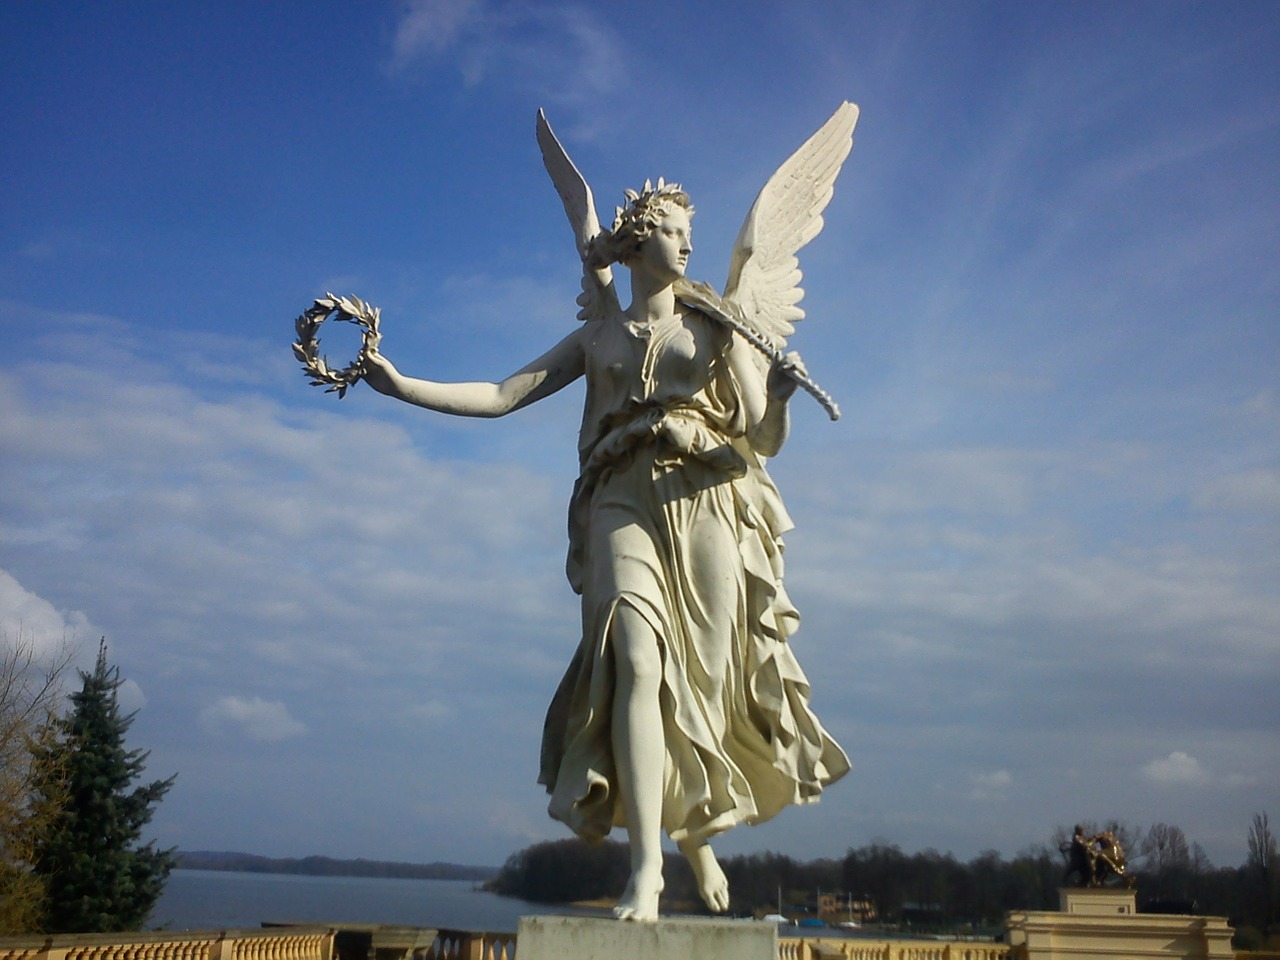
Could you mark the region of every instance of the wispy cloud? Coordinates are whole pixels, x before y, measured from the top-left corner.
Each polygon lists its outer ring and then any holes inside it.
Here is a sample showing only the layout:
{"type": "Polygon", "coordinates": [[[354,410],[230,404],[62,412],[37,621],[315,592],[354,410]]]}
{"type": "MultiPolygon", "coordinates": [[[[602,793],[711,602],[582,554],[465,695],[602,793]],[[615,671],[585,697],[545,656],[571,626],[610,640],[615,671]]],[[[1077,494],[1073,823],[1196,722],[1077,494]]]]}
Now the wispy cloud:
{"type": "Polygon", "coordinates": [[[1164,757],[1151,760],[1139,769],[1138,774],[1143,781],[1161,787],[1175,787],[1179,786],[1196,787],[1212,786],[1229,790],[1253,786],[1259,782],[1259,778],[1254,774],[1221,771],[1212,769],[1187,752],[1178,750],[1164,757]]]}
{"type": "Polygon", "coordinates": [[[977,801],[985,801],[1001,797],[1013,783],[1013,776],[1006,770],[997,770],[992,772],[972,774],[970,778],[971,788],[969,794],[969,799],[977,801]]]}
{"type": "Polygon", "coordinates": [[[1152,760],[1141,768],[1142,776],[1153,783],[1171,785],[1188,785],[1197,786],[1207,784],[1212,780],[1210,774],[1197,759],[1181,751],[1174,751],[1165,757],[1152,760]]]}
{"type": "Polygon", "coordinates": [[[483,0],[409,0],[403,7],[403,11],[395,29],[392,45],[392,55],[387,69],[392,73],[399,73],[418,59],[440,56],[458,43],[469,24],[474,24],[480,19],[484,5],[483,0]]]}
{"type": "Polygon", "coordinates": [[[1259,467],[1211,479],[1194,497],[1193,502],[1196,507],[1203,510],[1218,510],[1236,512],[1261,512],[1280,517],[1280,470],[1259,467]]]}
{"type": "Polygon", "coordinates": [[[575,108],[573,133],[587,137],[596,117],[625,86],[627,53],[620,37],[596,9],[575,3],[491,2],[484,0],[415,0],[406,5],[395,29],[387,74],[406,77],[419,67],[449,62],[469,87],[490,83],[531,93],[541,102],[575,108]]]}
{"type": "MultiPolygon", "coordinates": [[[[152,700],[143,716],[181,708],[193,687],[225,691],[200,714],[208,763],[237,764],[236,742],[273,743],[307,733],[318,754],[359,740],[404,749],[405,730],[466,729],[534,757],[542,711],[577,637],[576,603],[562,579],[564,490],[571,481],[573,405],[549,418],[469,425],[427,416],[362,393],[343,402],[281,404],[250,388],[230,392],[198,371],[162,333],[145,338],[117,320],[44,314],[48,360],[11,366],[0,383],[5,460],[0,461],[0,538],[21,545],[24,569],[59,587],[63,603],[90,610],[128,662],[147,651],[137,676],[152,700]],[[484,439],[482,457],[441,456],[474,427],[484,439]],[[255,691],[237,692],[246,669],[258,678],[255,691]],[[321,715],[301,708],[318,695],[326,700],[321,715]],[[183,366],[167,368],[148,359],[153,352],[183,366]]],[[[1195,783],[1209,777],[1186,730],[1209,699],[1243,706],[1215,712],[1216,724],[1245,743],[1259,721],[1246,706],[1268,695],[1280,608],[1259,570],[1247,578],[1232,545],[1198,539],[1192,516],[1171,517],[1170,502],[1187,512],[1202,475],[1178,450],[1110,444],[982,447],[862,445],[798,453],[779,462],[779,479],[800,527],[790,539],[789,582],[807,620],[797,642],[823,716],[873,774],[905,751],[932,769],[950,769],[959,794],[1003,811],[1014,790],[1032,792],[1046,775],[1042,738],[1066,738],[1055,753],[1092,756],[1116,777],[1152,784],[1195,783]],[[1118,716],[1134,718],[1151,762],[1109,758],[1118,716]],[[1160,516],[1156,531],[1138,534],[1134,517],[1160,516]]],[[[455,294],[496,320],[538,288],[458,280],[455,294]]],[[[0,588],[56,630],[86,623],[31,595],[10,577],[0,588]]],[[[265,346],[205,341],[200,364],[214,371],[265,346]]],[[[528,776],[488,783],[496,805],[530,803],[528,776]]],[[[175,728],[163,731],[156,763],[185,748],[175,728]]],[[[537,815],[508,836],[513,846],[549,826],[537,815]]],[[[849,817],[837,790],[821,816],[849,817]]],[[[1222,770],[1245,769],[1236,753],[1222,750],[1222,770]]],[[[910,775],[896,768],[889,780],[910,792],[910,775]]],[[[948,837],[960,828],[949,820],[935,828],[948,837]]]]}
{"type": "Polygon", "coordinates": [[[200,720],[207,730],[219,732],[231,727],[251,739],[268,742],[276,742],[300,736],[306,733],[306,726],[293,718],[285,704],[277,700],[271,701],[255,696],[250,698],[227,695],[200,711],[200,720]]]}

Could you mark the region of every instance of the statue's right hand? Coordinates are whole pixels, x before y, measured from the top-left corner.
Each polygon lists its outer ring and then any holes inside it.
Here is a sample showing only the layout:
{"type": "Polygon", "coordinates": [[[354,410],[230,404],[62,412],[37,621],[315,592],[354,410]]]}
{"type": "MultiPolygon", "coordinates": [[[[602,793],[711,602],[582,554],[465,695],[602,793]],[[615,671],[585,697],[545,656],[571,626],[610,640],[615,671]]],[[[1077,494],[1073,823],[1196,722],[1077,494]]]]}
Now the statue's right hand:
{"type": "Polygon", "coordinates": [[[372,388],[380,393],[392,395],[396,392],[395,380],[399,377],[399,373],[395,366],[375,349],[366,352],[362,367],[362,379],[372,388]]]}

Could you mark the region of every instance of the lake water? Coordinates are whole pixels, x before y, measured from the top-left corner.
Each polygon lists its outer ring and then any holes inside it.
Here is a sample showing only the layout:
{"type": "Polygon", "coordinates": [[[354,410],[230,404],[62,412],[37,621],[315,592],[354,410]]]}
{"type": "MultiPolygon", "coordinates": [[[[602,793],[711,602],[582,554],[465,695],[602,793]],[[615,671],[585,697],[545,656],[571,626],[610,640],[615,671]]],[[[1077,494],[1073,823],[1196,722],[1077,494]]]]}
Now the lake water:
{"type": "Polygon", "coordinates": [[[380,923],[514,933],[521,915],[569,912],[477,890],[471,881],[329,877],[174,869],[148,926],[173,930],[198,929],[255,928],[263,922],[380,923]]]}
{"type": "MultiPolygon", "coordinates": [[[[535,914],[609,916],[609,912],[532,903],[477,890],[471,881],[331,877],[194,870],[173,870],[148,927],[171,930],[213,930],[260,927],[263,922],[310,922],[336,925],[377,923],[515,933],[521,916],[535,914]]],[[[861,937],[870,935],[854,930],[785,928],[783,936],[861,937]]]]}

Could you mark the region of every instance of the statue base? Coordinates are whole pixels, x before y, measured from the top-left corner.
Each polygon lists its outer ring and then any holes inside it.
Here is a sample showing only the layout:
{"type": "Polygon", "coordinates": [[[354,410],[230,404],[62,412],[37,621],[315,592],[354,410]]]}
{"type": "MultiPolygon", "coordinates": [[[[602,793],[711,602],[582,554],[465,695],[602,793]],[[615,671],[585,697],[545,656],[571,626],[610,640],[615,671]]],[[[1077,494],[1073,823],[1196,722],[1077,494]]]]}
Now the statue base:
{"type": "Polygon", "coordinates": [[[670,958],[706,960],[778,960],[777,927],[765,922],[705,918],[664,918],[651,922],[634,922],[600,918],[561,916],[530,916],[520,918],[517,940],[520,960],[666,960],[670,958]]]}
{"type": "Polygon", "coordinates": [[[1184,915],[1137,914],[1135,891],[1124,888],[1060,889],[1060,912],[1011,912],[1006,919],[1006,940],[1024,960],[1080,960],[1105,957],[1109,960],[1145,960],[1149,958],[1204,958],[1208,960],[1232,960],[1236,956],[1231,946],[1232,929],[1225,918],[1184,915]]]}
{"type": "Polygon", "coordinates": [[[1059,888],[1059,913],[1087,916],[1129,916],[1136,915],[1136,891],[1129,887],[1096,887],[1092,888],[1059,888]]]}

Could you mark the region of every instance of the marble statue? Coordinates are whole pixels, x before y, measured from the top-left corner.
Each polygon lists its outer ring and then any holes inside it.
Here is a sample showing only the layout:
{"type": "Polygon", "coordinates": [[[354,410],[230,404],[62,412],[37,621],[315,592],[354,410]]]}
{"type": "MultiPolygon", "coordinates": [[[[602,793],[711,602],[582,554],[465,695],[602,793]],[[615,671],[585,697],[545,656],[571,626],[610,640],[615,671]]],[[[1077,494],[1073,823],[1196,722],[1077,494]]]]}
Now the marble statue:
{"type": "Polygon", "coordinates": [[[551,794],[549,812],[591,841],[625,826],[631,846],[631,877],[614,913],[624,920],[656,920],[662,883],[662,831],[668,833],[691,864],[705,903],[717,913],[729,908],[728,884],[708,841],[736,824],[766,821],[788,805],[812,802],[849,769],[848,758],[810,710],[808,683],[787,642],[800,619],[783,586],[782,534],[792,525],[764,462],[779,452],[789,432],[789,398],[803,385],[837,416],[835,405],[810,379],[798,355],[783,352],[802,297],[795,253],[817,235],[840,168],[850,148],[858,108],[847,102],[767,183],[741,227],[724,295],[686,278],[694,209],[687,192],[663,179],[627,193],[610,230],[600,229],[589,189],[539,113],[538,135],[544,158],[575,229],[584,269],[581,325],[537,359],[499,382],[442,383],[405,376],[373,345],[364,356],[362,378],[383,394],[439,412],[472,417],[505,416],[585,378],[586,396],[579,443],[580,472],[570,504],[568,579],[581,597],[582,639],[547,712],[539,778],[551,794]],[[630,305],[621,308],[610,268],[617,262],[629,271],[630,305]]]}

